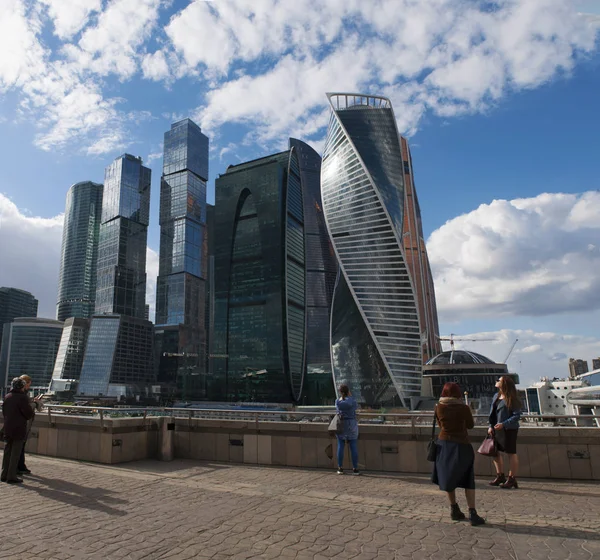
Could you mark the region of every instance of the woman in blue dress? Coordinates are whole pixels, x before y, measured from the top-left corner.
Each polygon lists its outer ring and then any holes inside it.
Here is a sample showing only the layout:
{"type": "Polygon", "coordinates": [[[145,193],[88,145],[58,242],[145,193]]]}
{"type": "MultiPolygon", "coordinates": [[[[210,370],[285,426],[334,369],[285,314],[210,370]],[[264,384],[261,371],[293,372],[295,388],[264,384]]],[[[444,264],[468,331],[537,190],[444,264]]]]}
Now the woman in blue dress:
{"type": "Polygon", "coordinates": [[[337,473],[344,474],[343,465],[345,443],[348,442],[352,461],[354,475],[360,475],[358,468],[358,449],[357,445],[358,433],[358,422],[356,417],[356,413],[358,406],[356,401],[351,394],[348,385],[342,384],[339,388],[340,398],[336,400],[336,412],[341,415],[343,426],[343,432],[337,435],[338,442],[337,455],[338,466],[337,473]]]}

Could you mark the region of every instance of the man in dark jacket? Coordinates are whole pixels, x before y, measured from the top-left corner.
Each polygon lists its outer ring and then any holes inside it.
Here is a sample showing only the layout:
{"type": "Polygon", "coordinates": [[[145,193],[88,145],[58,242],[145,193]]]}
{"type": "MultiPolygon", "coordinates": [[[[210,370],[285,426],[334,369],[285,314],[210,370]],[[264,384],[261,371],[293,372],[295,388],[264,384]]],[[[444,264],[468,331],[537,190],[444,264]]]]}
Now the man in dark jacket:
{"type": "MultiPolygon", "coordinates": [[[[30,376],[26,375],[21,375],[20,377],[25,383],[24,393],[28,396],[30,405],[33,409],[35,417],[36,411],[40,411],[42,406],[41,399],[41,395],[35,398],[31,398],[28,393],[31,386],[32,380],[30,376]]],[[[28,436],[32,426],[33,418],[27,422],[27,432],[21,452],[17,470],[17,475],[30,474],[32,473],[25,463],[25,448],[28,436]]]]}
{"type": "Polygon", "coordinates": [[[17,471],[18,463],[27,434],[27,421],[35,415],[25,391],[25,382],[19,378],[15,378],[12,382],[12,389],[6,396],[2,405],[2,409],[4,420],[4,432],[5,444],[3,460],[2,464],[1,481],[16,484],[24,481],[17,476],[17,471]]]}

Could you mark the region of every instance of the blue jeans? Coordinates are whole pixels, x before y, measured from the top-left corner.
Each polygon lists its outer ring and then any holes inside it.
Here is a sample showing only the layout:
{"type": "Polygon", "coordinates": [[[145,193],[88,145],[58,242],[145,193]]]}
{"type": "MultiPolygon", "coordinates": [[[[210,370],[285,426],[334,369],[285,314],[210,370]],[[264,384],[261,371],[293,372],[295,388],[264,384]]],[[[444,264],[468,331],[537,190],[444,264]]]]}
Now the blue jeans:
{"type": "MultiPolygon", "coordinates": [[[[352,439],[347,441],[349,445],[353,467],[354,469],[358,469],[358,454],[357,439],[352,439]]],[[[338,436],[338,441],[337,456],[338,466],[341,467],[343,466],[344,453],[345,445],[346,441],[342,437],[338,436]]]]}

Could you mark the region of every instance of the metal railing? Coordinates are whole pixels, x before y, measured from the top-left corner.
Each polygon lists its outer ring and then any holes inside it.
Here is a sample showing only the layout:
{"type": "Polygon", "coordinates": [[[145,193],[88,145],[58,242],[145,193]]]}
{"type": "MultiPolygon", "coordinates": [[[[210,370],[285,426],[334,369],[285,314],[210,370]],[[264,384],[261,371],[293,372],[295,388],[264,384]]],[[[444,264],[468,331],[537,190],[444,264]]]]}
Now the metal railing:
{"type": "MultiPolygon", "coordinates": [[[[104,419],[139,417],[145,419],[151,417],[162,417],[196,419],[231,420],[261,422],[328,423],[336,411],[333,407],[328,411],[315,412],[309,411],[277,410],[245,410],[157,407],[137,407],[123,408],[46,404],[45,411],[51,422],[53,414],[61,416],[68,415],[86,416],[99,418],[103,424],[104,419]]],[[[359,425],[380,424],[416,427],[430,425],[433,419],[432,411],[408,413],[367,412],[357,411],[359,425]]],[[[555,426],[566,427],[573,426],[600,427],[600,415],[548,415],[526,414],[521,417],[521,426],[555,426]]],[[[474,418],[476,426],[488,426],[488,414],[475,414],[474,418]]]]}

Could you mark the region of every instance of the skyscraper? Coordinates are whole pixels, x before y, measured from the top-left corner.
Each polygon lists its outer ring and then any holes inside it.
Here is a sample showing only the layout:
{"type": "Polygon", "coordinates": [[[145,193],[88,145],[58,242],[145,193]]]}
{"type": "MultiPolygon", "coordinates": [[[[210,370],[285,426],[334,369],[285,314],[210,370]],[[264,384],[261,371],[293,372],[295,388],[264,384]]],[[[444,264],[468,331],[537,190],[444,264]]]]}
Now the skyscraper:
{"type": "Polygon", "coordinates": [[[63,232],[57,306],[57,319],[61,321],[71,317],[89,318],[93,315],[95,307],[99,232],[101,218],[103,185],[87,181],[74,184],[67,193],[63,232]]]}
{"type": "Polygon", "coordinates": [[[415,184],[411,153],[407,140],[402,137],[400,139],[404,172],[404,215],[402,235],[403,249],[413,283],[417,300],[421,331],[421,339],[424,365],[428,360],[442,352],[442,348],[439,335],[439,329],[434,284],[424,238],[421,215],[415,184]]]}
{"type": "Polygon", "coordinates": [[[125,153],[106,168],[99,239],[95,312],[99,314],[121,314],[144,319],[145,312],[147,227],[149,223],[149,214],[151,170],[143,166],[141,159],[125,153]]]}
{"type": "Polygon", "coordinates": [[[27,374],[32,378],[32,387],[37,388],[47,388],[51,378],[62,332],[63,323],[52,319],[32,318],[15,318],[12,323],[6,325],[3,334],[3,342],[0,354],[0,377],[3,387],[9,387],[12,378],[27,374]]]}
{"type": "Polygon", "coordinates": [[[420,395],[422,372],[421,330],[417,295],[402,241],[406,208],[404,170],[400,140],[390,100],[382,97],[348,94],[327,94],[332,109],[323,158],[321,180],[324,214],[340,268],[332,310],[331,336],[333,373],[336,384],[347,382],[360,402],[373,406],[401,404],[408,406],[411,397],[420,395]]]}
{"type": "Polygon", "coordinates": [[[331,373],[330,342],[330,314],[337,269],[337,265],[333,249],[326,226],[322,207],[320,181],[321,158],[315,150],[302,141],[291,138],[288,146],[297,152],[303,197],[306,276],[306,322],[307,326],[306,349],[306,375],[302,401],[317,404],[328,402],[335,396],[331,373]]]}
{"type": "Polygon", "coordinates": [[[21,289],[6,287],[0,287],[0,347],[1,349],[3,328],[6,323],[9,323],[18,317],[37,317],[38,301],[31,293],[21,289]]]}
{"type": "Polygon", "coordinates": [[[570,378],[574,379],[576,376],[581,375],[588,372],[589,370],[588,364],[587,360],[569,358],[569,372],[570,378]]]}
{"type": "Polygon", "coordinates": [[[61,338],[56,360],[53,371],[50,391],[63,390],[64,384],[55,383],[60,380],[78,381],[80,377],[90,325],[90,319],[70,317],[64,323],[61,338]]]}
{"type": "Polygon", "coordinates": [[[77,394],[86,396],[133,397],[149,393],[150,385],[156,381],[152,323],[136,317],[122,315],[106,314],[94,316],[92,319],[77,394]]]}
{"type": "Polygon", "coordinates": [[[299,141],[293,141],[290,150],[228,168],[216,181],[214,269],[214,334],[212,342],[212,370],[210,396],[215,399],[250,400],[269,402],[291,402],[300,399],[306,370],[307,307],[306,302],[306,260],[304,196],[299,161],[299,141]]]}
{"type": "Polygon", "coordinates": [[[78,389],[80,395],[97,395],[118,397],[139,395],[149,390],[149,386],[156,378],[154,359],[154,335],[152,322],[145,320],[146,259],[147,230],[149,219],[150,187],[151,171],[142,165],[141,159],[125,153],[106,168],[99,239],[96,303],[96,314],[92,317],[78,389]]]}
{"type": "Polygon", "coordinates": [[[206,224],[206,182],[208,178],[208,139],[193,121],[186,119],[173,124],[164,137],[163,175],[161,179],[160,218],[161,235],[160,242],[159,275],[157,279],[156,318],[156,337],[159,356],[159,379],[164,382],[177,382],[181,389],[190,387],[189,379],[181,379],[205,373],[206,368],[205,345],[206,336],[205,325],[207,247],[206,224]]]}

